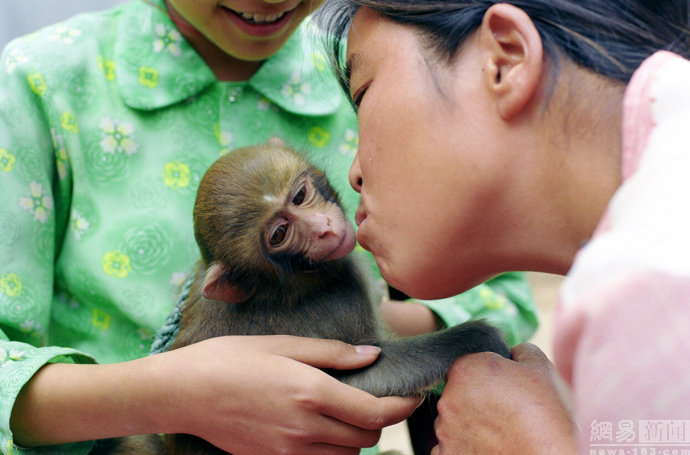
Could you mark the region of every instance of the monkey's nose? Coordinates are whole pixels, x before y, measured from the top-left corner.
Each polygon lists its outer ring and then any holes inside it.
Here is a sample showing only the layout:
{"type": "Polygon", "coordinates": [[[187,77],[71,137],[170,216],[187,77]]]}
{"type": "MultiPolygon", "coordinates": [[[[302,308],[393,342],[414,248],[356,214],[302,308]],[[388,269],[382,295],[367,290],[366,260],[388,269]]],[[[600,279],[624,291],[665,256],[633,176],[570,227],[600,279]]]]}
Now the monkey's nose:
{"type": "Polygon", "coordinates": [[[311,233],[314,238],[323,239],[330,235],[334,233],[330,217],[326,214],[322,213],[314,213],[309,220],[309,229],[311,233]]]}

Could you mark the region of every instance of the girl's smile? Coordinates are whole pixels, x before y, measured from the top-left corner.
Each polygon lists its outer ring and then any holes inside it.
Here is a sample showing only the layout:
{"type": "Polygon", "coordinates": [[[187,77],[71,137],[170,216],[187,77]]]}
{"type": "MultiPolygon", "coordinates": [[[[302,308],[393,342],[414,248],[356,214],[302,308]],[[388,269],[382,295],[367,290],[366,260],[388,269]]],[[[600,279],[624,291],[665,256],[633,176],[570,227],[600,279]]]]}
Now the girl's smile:
{"type": "Polygon", "coordinates": [[[181,32],[206,62],[220,80],[242,81],[250,78],[258,69],[263,61],[276,53],[290,37],[302,21],[322,4],[324,0],[224,0],[221,5],[217,0],[165,0],[170,14],[181,32]]]}
{"type": "Polygon", "coordinates": [[[243,11],[239,11],[228,7],[222,6],[225,9],[241,17],[248,22],[258,24],[265,24],[277,21],[278,20],[283,17],[286,13],[290,12],[295,9],[293,8],[287,11],[283,11],[278,13],[268,14],[252,13],[243,11]]]}
{"type": "Polygon", "coordinates": [[[299,5],[299,4],[292,8],[293,9],[268,14],[245,12],[247,11],[239,11],[228,7],[222,6],[223,10],[227,12],[231,20],[244,32],[248,35],[258,37],[264,37],[274,35],[283,29],[285,25],[289,22],[290,18],[299,5]]]}

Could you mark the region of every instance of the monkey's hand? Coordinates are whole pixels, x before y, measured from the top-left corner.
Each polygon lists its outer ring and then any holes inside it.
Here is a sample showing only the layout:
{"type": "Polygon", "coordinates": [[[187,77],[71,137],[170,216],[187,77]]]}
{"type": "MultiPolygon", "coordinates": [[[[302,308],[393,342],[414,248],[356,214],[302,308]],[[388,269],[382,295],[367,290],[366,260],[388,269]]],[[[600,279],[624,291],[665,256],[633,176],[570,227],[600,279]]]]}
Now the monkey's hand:
{"type": "Polygon", "coordinates": [[[432,450],[432,455],[446,455],[462,453],[540,454],[576,454],[575,429],[563,384],[553,365],[537,347],[531,344],[522,344],[512,349],[513,360],[507,360],[494,353],[469,354],[457,360],[448,375],[448,382],[438,405],[439,416],[435,424],[436,434],[440,444],[432,450]]]}
{"type": "Polygon", "coordinates": [[[420,403],[419,398],[378,398],[339,382],[318,368],[351,369],[364,367],[376,359],[379,351],[375,348],[357,349],[350,345],[336,341],[284,336],[215,337],[214,338],[160,355],[161,359],[174,362],[177,372],[170,382],[169,401],[174,401],[178,420],[172,432],[194,434],[235,455],[254,454],[357,454],[360,447],[370,447],[377,443],[382,428],[406,419],[420,403]]]}

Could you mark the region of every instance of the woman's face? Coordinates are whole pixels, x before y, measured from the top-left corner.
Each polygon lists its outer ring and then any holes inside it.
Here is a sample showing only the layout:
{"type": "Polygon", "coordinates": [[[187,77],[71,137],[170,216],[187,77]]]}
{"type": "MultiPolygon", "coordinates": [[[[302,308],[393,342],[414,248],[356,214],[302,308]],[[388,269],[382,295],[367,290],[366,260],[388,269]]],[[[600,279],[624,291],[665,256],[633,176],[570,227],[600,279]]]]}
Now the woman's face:
{"type": "Polygon", "coordinates": [[[412,29],[382,18],[366,8],[361,8],[356,15],[349,35],[347,55],[351,69],[350,92],[359,109],[359,151],[350,173],[351,185],[361,193],[361,203],[356,216],[359,243],[374,254],[384,277],[394,286],[414,297],[431,299],[453,295],[474,285],[500,270],[500,251],[512,211],[518,209],[517,195],[511,191],[515,164],[514,154],[504,152],[500,139],[500,124],[483,83],[481,54],[474,45],[472,35],[458,58],[451,64],[434,59],[412,29]]]}
{"type": "Polygon", "coordinates": [[[249,61],[262,61],[276,53],[303,20],[323,3],[322,0],[168,0],[168,5],[173,7],[172,13],[179,15],[184,23],[183,27],[191,26],[192,34],[194,29],[201,33],[204,37],[225,53],[240,60],[249,61]]]}

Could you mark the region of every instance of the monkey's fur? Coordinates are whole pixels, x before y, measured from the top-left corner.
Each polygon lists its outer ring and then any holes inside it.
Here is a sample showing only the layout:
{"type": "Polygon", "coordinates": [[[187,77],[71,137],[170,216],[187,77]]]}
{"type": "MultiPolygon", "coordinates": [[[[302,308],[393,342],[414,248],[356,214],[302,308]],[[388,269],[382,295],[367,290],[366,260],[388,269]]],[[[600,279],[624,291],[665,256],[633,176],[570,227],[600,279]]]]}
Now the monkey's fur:
{"type": "MultiPolygon", "coordinates": [[[[181,328],[171,349],[179,348],[208,338],[227,335],[262,335],[281,334],[341,340],[354,345],[371,344],[381,346],[381,352],[375,364],[362,369],[346,372],[328,371],[341,381],[377,396],[405,396],[417,394],[441,381],[456,358],[470,352],[493,351],[509,359],[510,351],[498,330],[481,321],[473,321],[425,335],[397,339],[387,335],[370,298],[368,286],[352,254],[325,262],[315,262],[301,254],[290,254],[293,249],[272,253],[264,227],[293,200],[294,187],[306,179],[313,185],[314,198],[339,205],[337,195],[328,183],[323,172],[308,163],[304,157],[283,145],[268,144],[238,149],[223,156],[209,168],[199,187],[194,212],[195,236],[202,255],[183,313],[181,328]],[[225,295],[224,301],[205,299],[204,294],[225,295]]],[[[226,453],[191,435],[167,435],[165,454],[219,454],[226,453]]]]}

